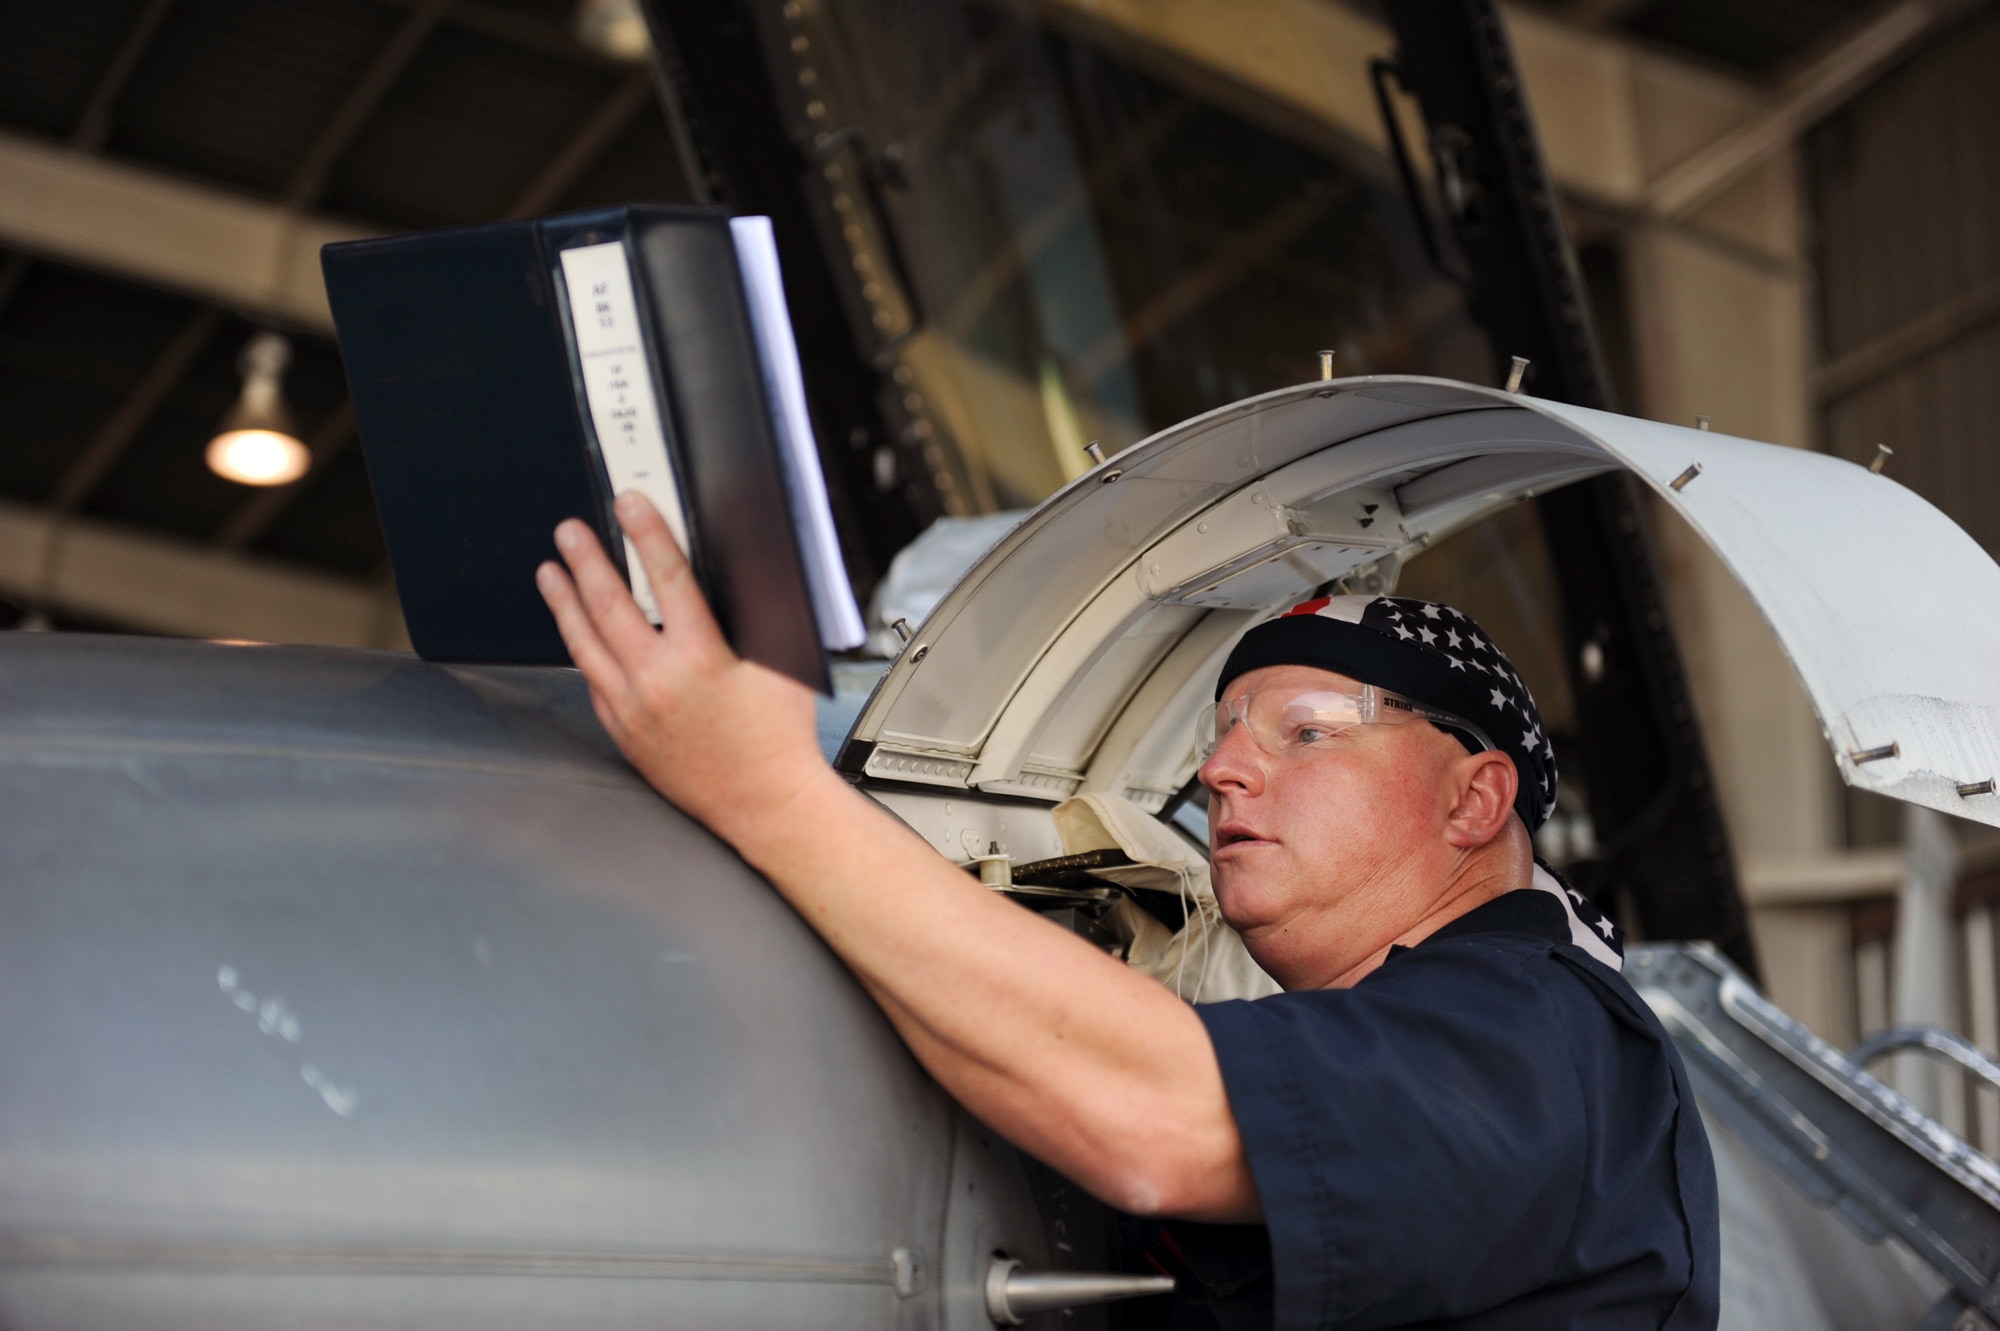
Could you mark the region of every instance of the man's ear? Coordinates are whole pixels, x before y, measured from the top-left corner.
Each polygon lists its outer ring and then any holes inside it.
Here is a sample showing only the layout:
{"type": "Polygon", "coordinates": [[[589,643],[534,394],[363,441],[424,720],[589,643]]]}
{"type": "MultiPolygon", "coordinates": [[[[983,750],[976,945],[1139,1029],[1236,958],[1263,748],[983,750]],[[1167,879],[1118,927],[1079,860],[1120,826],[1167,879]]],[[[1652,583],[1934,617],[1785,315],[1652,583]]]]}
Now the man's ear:
{"type": "Polygon", "coordinates": [[[1447,841],[1451,844],[1470,849],[1486,845],[1502,832],[1514,810],[1514,801],[1518,791],[1518,775],[1512,760],[1502,753],[1489,750],[1466,756],[1461,767],[1457,803],[1448,816],[1447,841]]]}

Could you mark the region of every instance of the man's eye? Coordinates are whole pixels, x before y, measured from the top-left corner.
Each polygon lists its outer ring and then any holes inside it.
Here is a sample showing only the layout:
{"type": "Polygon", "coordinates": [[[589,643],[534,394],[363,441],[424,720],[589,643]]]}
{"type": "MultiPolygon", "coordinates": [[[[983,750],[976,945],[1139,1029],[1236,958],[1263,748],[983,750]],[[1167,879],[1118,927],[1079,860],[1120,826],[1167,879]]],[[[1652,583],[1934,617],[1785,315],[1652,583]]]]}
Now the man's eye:
{"type": "Polygon", "coordinates": [[[1294,732],[1293,743],[1298,744],[1312,744],[1331,737],[1335,732],[1330,728],[1309,725],[1300,727],[1294,732]]]}

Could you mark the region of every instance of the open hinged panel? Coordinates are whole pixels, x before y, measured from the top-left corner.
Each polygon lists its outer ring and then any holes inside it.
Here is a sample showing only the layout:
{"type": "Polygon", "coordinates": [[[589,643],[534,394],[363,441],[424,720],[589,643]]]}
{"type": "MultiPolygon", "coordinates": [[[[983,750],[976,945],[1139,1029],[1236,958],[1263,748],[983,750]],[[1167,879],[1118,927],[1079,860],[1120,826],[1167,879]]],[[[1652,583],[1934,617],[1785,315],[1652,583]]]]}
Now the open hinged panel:
{"type": "Polygon", "coordinates": [[[973,568],[913,636],[858,719],[840,759],[843,769],[872,782],[1053,801],[1086,791],[1114,791],[1156,810],[1192,776],[1194,715],[1209,698],[1222,659],[1242,631],[1331,581],[1374,590],[1433,542],[1501,507],[1589,475],[1624,467],[1638,474],[1714,548],[1768,618],[1810,696],[1844,779],[1855,786],[2000,825],[2000,630],[2000,566],[1941,512],[1893,480],[1837,458],[1429,378],[1371,377],[1302,385],[1233,404],[1175,426],[1119,454],[1050,498],[973,568]]]}

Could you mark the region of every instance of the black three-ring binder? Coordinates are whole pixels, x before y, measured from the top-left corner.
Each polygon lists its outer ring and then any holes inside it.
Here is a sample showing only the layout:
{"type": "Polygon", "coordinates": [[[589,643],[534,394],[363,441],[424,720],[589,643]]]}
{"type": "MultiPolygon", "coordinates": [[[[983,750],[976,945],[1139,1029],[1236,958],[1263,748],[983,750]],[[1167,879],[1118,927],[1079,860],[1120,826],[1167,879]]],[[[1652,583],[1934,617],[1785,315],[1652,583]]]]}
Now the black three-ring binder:
{"type": "Polygon", "coordinates": [[[739,653],[825,691],[829,683],[823,649],[857,646],[863,631],[840,560],[807,416],[767,222],[716,209],[631,207],[329,245],[321,257],[368,468],[412,643],[425,660],[567,664],[568,657],[532,579],[537,564],[553,555],[552,530],[566,516],[589,521],[650,612],[650,595],[612,515],[612,499],[628,488],[648,494],[670,522],[725,633],[739,653]]]}

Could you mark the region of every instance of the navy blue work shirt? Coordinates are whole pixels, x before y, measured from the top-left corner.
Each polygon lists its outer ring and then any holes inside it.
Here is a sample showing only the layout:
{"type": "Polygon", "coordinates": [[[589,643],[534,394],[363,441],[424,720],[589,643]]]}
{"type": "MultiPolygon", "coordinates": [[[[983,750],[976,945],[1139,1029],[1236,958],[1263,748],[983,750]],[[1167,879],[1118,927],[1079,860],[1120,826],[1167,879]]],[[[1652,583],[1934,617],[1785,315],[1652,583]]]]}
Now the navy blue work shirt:
{"type": "Polygon", "coordinates": [[[1182,1278],[1171,1322],[1178,1327],[1380,1328],[1384,1327],[1658,1329],[1706,1331],[1718,1322],[1718,1206],[1712,1157],[1681,1062],[1655,1017],[1620,976],[1572,944],[1562,905],[1540,890],[1512,891],[1454,921],[1413,948],[1398,950],[1351,990],[1295,992],[1198,1008],[1213,1041],[1265,1214],[1265,1227],[1167,1224],[1152,1238],[1153,1259],[1182,1278]]]}

